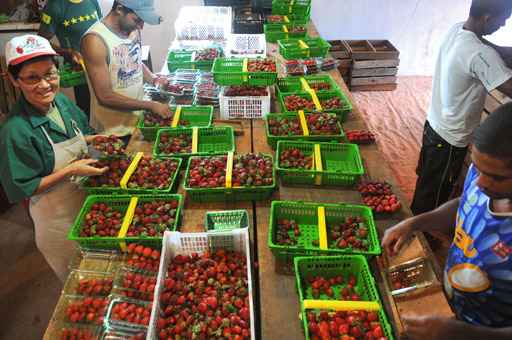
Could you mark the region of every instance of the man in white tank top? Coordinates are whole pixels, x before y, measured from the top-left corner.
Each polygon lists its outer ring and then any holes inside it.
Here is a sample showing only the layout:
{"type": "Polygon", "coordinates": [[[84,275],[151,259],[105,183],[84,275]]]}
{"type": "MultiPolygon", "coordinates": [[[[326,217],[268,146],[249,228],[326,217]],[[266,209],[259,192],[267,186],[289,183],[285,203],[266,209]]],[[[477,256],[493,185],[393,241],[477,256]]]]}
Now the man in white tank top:
{"type": "Polygon", "coordinates": [[[157,77],[142,63],[141,33],[144,23],[155,25],[160,23],[161,17],[154,12],[153,0],[115,0],[112,9],[107,16],[90,27],[81,39],[81,52],[84,59],[91,96],[91,117],[90,124],[98,132],[105,134],[113,134],[123,137],[127,140],[135,128],[141,110],[148,110],[163,116],[171,115],[167,105],[158,102],[142,100],[143,94],[143,81],[153,83],[157,77]]]}

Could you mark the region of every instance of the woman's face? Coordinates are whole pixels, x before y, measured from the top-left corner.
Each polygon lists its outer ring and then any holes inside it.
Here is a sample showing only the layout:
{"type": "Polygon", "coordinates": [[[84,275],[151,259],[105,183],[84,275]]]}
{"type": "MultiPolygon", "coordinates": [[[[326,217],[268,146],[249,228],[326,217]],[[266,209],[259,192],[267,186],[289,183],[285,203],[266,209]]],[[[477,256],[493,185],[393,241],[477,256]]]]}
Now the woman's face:
{"type": "Polygon", "coordinates": [[[53,61],[50,58],[25,65],[24,65],[20,71],[17,79],[11,78],[15,86],[21,90],[26,100],[35,107],[43,111],[48,109],[53,101],[59,89],[59,76],[58,71],[53,61]]]}

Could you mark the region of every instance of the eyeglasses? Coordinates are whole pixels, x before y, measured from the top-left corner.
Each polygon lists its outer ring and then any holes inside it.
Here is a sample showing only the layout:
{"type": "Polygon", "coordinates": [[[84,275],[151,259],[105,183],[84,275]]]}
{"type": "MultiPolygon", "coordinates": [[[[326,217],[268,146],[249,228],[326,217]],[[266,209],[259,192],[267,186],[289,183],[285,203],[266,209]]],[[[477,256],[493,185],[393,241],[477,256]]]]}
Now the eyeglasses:
{"type": "Polygon", "coordinates": [[[42,76],[36,75],[31,75],[27,77],[24,77],[18,76],[18,78],[28,85],[36,85],[40,83],[43,79],[47,81],[47,82],[51,82],[55,81],[59,79],[59,74],[57,70],[49,72],[42,76]]]}

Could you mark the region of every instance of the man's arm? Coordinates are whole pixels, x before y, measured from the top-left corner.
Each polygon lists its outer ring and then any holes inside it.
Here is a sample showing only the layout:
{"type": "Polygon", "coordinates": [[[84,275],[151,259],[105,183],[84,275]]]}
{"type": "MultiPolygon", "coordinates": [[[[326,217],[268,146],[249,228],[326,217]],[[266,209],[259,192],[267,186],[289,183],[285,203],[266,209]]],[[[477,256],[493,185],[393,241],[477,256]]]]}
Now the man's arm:
{"type": "Polygon", "coordinates": [[[97,98],[102,105],[121,110],[139,110],[143,109],[152,111],[166,117],[169,113],[168,105],[152,101],[143,101],[124,96],[113,91],[110,81],[109,72],[107,64],[107,50],[101,39],[93,34],[88,34],[82,38],[81,49],[83,55],[86,68],[88,75],[97,98]]]}
{"type": "Polygon", "coordinates": [[[510,79],[501,85],[497,87],[497,89],[510,98],[512,98],[512,78],[510,79]]]}
{"type": "Polygon", "coordinates": [[[508,67],[512,68],[512,47],[508,47],[496,45],[491,42],[485,38],[481,37],[481,41],[485,44],[495,49],[505,62],[508,67]]]}

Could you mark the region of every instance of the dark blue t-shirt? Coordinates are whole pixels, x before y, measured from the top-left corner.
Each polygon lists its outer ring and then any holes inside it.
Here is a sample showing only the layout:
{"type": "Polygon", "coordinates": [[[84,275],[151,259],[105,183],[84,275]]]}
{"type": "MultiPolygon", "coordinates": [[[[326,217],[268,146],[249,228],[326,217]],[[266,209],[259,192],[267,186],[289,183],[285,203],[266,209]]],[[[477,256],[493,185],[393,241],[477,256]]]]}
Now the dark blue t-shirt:
{"type": "Polygon", "coordinates": [[[512,214],[495,214],[490,211],[490,199],[476,185],[478,173],[475,167],[471,165],[464,185],[464,189],[457,215],[455,236],[449,252],[445,269],[444,286],[450,305],[459,319],[473,324],[494,327],[501,327],[512,326],[512,214]]]}

